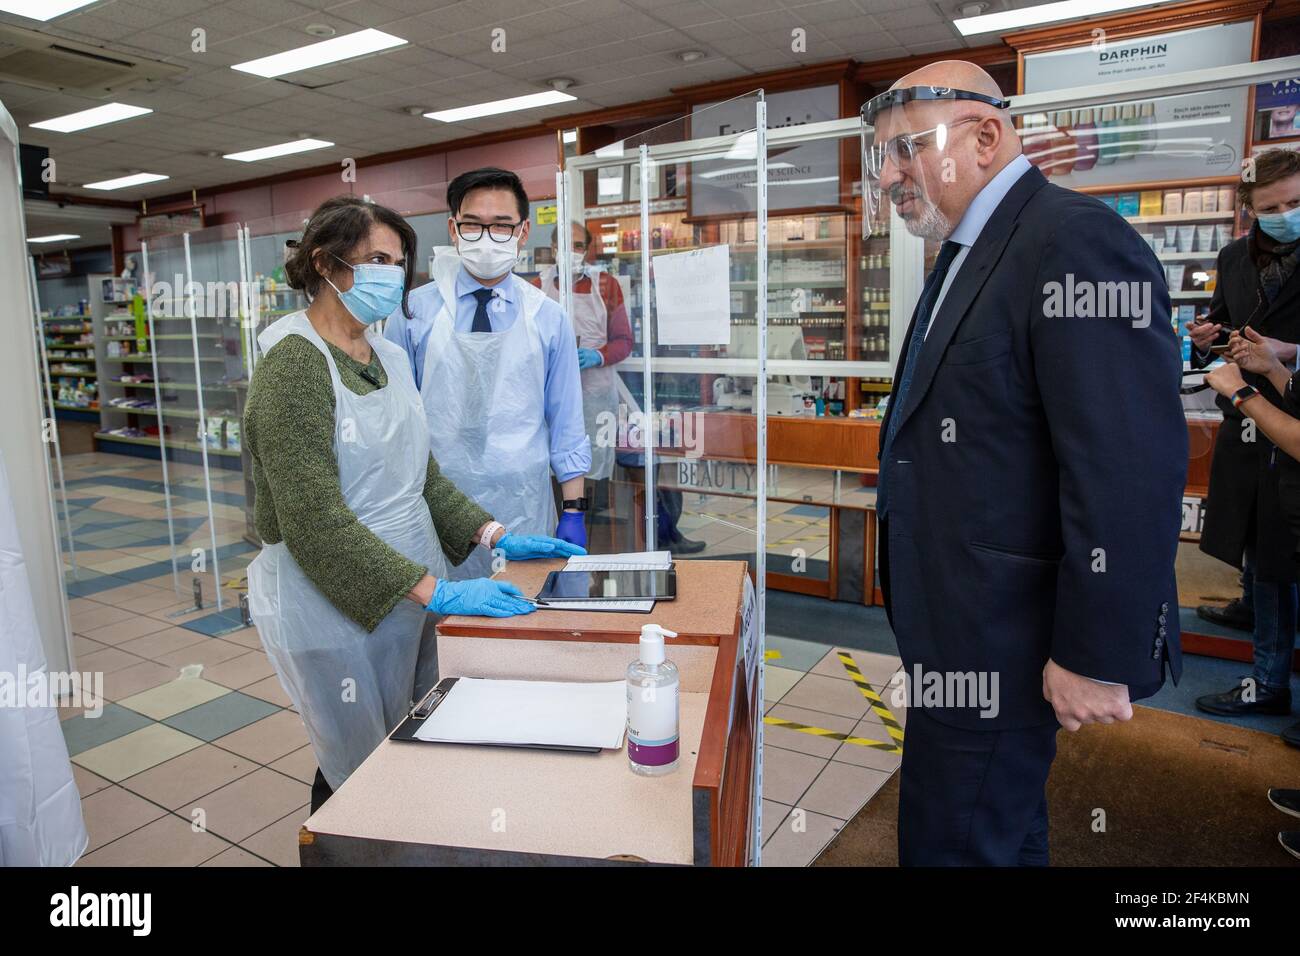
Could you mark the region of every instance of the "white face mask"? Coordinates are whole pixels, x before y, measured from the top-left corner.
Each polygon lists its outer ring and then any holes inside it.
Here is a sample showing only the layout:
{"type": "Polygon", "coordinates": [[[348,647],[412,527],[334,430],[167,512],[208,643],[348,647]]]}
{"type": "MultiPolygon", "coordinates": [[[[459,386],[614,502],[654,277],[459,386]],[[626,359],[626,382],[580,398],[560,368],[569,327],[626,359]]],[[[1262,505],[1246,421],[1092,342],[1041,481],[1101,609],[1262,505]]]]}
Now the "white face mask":
{"type": "Polygon", "coordinates": [[[469,272],[480,279],[495,279],[509,272],[517,262],[519,254],[518,249],[519,238],[516,234],[507,243],[492,241],[486,229],[477,240],[468,240],[458,236],[458,253],[469,272]]]}

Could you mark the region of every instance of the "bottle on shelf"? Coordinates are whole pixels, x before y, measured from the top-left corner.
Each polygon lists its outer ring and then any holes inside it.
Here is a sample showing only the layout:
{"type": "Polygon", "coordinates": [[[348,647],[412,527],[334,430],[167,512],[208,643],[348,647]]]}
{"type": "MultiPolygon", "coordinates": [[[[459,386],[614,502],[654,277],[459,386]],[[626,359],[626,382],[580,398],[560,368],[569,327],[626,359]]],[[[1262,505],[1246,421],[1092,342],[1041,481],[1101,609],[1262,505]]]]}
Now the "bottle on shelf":
{"type": "Polygon", "coordinates": [[[1072,112],[1067,109],[1055,113],[1055,126],[1058,134],[1054,137],[1047,165],[1054,175],[1067,175],[1074,169],[1076,161],[1077,141],[1071,128],[1072,112]]]}
{"type": "Polygon", "coordinates": [[[1092,109],[1082,109],[1076,115],[1076,123],[1071,129],[1074,139],[1075,150],[1073,170],[1081,172],[1092,169],[1098,161],[1098,140],[1092,109]]]}
{"type": "Polygon", "coordinates": [[[1107,106],[1102,108],[1100,121],[1098,129],[1098,152],[1097,165],[1108,165],[1114,163],[1118,156],[1119,142],[1118,138],[1119,132],[1115,106],[1107,106]]]}

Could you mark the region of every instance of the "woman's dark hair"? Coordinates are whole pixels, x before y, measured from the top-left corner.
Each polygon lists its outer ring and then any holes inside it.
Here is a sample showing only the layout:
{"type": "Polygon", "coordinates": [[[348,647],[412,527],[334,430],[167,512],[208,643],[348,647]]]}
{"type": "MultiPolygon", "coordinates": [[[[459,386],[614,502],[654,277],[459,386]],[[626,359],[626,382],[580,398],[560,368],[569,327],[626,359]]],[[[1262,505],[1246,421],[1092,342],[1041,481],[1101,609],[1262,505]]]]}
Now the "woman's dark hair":
{"type": "Polygon", "coordinates": [[[521,221],[529,218],[529,200],[521,181],[515,173],[495,167],[486,167],[463,173],[454,178],[448,186],[446,195],[448,208],[452,217],[458,216],[464,199],[470,192],[481,189],[498,189],[510,191],[515,197],[521,221]]]}
{"type": "Polygon", "coordinates": [[[413,318],[406,300],[413,283],[417,243],[416,232],[403,217],[392,209],[349,195],[341,195],[325,201],[311,214],[300,240],[290,242],[291,251],[285,264],[285,273],[291,288],[304,292],[313,299],[325,283],[316,263],[331,276],[345,267],[338,261],[348,262],[355,249],[364,242],[375,224],[386,225],[396,232],[400,240],[404,261],[405,281],[401,309],[407,318],[413,318]]]}

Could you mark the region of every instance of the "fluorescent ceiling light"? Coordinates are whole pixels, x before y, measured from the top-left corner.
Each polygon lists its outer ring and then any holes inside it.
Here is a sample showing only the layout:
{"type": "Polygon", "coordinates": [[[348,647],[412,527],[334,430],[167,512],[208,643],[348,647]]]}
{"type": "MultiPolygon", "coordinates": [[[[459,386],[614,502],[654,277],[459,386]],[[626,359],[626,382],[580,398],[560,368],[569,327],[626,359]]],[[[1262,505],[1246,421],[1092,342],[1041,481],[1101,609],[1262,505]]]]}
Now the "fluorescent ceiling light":
{"type": "Polygon", "coordinates": [[[29,237],[28,241],[34,243],[44,243],[57,242],[77,239],[81,238],[79,234],[52,234],[47,236],[35,237],[29,237]]]}
{"type": "Polygon", "coordinates": [[[377,52],[406,44],[404,39],[372,28],[311,44],[281,53],[233,65],[232,69],[271,78],[377,52]]]}
{"type": "Polygon", "coordinates": [[[147,173],[140,173],[109,180],[86,184],[84,188],[100,190],[114,190],[169,179],[166,175],[147,173]]]}
{"type": "Polygon", "coordinates": [[[335,143],[316,139],[306,138],[265,147],[223,155],[224,159],[246,162],[253,162],[318,149],[332,147],[335,143]]]}
{"type": "Polygon", "coordinates": [[[1116,11],[1156,5],[1160,0],[1080,0],[1061,0],[1035,6],[954,20],[954,25],[963,36],[1002,31],[1041,24],[1089,17],[1116,11]]]}
{"type": "Polygon", "coordinates": [[[151,113],[151,109],[114,102],[101,106],[30,124],[32,128],[68,133],[111,123],[151,113]]]}
{"type": "Polygon", "coordinates": [[[95,0],[0,0],[0,12],[5,12],[41,21],[47,21],[97,1],[95,0]]]}
{"type": "Polygon", "coordinates": [[[515,97],[447,110],[425,113],[424,117],[447,123],[451,123],[493,115],[574,101],[577,97],[557,90],[549,90],[543,92],[515,97]]]}

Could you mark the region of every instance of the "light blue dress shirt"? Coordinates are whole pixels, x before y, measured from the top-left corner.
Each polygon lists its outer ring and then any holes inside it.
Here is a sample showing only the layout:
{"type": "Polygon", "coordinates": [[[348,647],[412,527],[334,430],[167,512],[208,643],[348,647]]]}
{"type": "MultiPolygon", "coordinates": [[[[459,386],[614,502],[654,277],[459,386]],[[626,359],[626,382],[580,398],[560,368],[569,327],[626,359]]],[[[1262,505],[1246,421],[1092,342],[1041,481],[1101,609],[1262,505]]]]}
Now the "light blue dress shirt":
{"type": "MultiPolygon", "coordinates": [[[[976,195],[948,239],[963,246],[953,258],[931,312],[931,316],[938,316],[943,301],[970,250],[995,210],[1013,186],[1032,166],[1023,154],[1018,154],[999,171],[976,195]]],[[[926,338],[934,324],[933,320],[926,329],[926,338]]]]}
{"type": "MultiPolygon", "coordinates": [[[[554,300],[546,299],[535,318],[546,351],[543,405],[549,432],[550,465],[556,478],[562,482],[586,474],[591,468],[590,441],[585,430],[576,341],[571,321],[554,300]]],[[[384,337],[404,349],[410,360],[417,387],[421,386],[428,341],[434,320],[443,308],[443,297],[433,281],[409,292],[408,303],[414,319],[408,321],[399,308],[386,322],[384,337]]],[[[478,303],[473,294],[477,289],[492,288],[493,298],[487,307],[492,333],[507,332],[521,316],[521,296],[513,281],[505,280],[495,287],[486,287],[462,267],[457,276],[454,328],[458,332],[470,333],[478,303]]]]}

